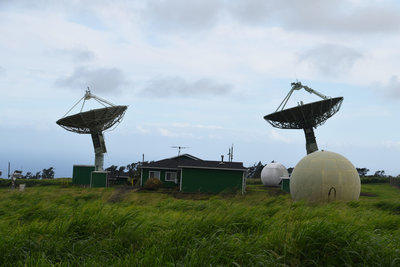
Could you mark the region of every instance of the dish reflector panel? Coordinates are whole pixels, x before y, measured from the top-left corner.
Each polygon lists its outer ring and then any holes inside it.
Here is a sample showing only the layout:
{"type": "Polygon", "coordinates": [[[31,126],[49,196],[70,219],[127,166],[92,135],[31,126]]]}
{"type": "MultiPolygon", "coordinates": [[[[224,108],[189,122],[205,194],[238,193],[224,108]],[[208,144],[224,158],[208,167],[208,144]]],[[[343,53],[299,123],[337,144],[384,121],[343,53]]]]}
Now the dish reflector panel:
{"type": "Polygon", "coordinates": [[[344,97],[337,97],[335,98],[330,98],[328,99],[310,103],[287,109],[264,116],[264,119],[268,121],[271,125],[277,128],[286,129],[299,129],[314,128],[317,126],[321,125],[329,118],[339,111],[344,97]]]}
{"type": "Polygon", "coordinates": [[[65,129],[69,131],[84,134],[96,133],[101,132],[110,128],[117,123],[121,121],[128,106],[116,106],[101,108],[79,113],[59,119],[56,123],[65,129]]]}

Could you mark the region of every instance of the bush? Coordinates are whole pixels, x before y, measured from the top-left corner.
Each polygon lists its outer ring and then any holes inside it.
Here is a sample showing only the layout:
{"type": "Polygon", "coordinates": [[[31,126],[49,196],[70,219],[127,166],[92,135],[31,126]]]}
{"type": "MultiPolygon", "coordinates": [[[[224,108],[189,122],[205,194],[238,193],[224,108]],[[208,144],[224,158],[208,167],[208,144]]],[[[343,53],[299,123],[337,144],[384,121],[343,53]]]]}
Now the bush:
{"type": "Polygon", "coordinates": [[[151,178],[147,180],[144,184],[144,188],[150,190],[155,190],[159,189],[162,184],[162,181],[156,178],[151,178]]]}
{"type": "Polygon", "coordinates": [[[386,177],[378,177],[371,176],[367,177],[362,177],[360,178],[361,182],[361,184],[365,184],[382,183],[389,183],[390,181],[390,179],[386,177]]]}
{"type": "MultiPolygon", "coordinates": [[[[38,186],[51,186],[55,185],[64,186],[68,186],[72,183],[72,179],[70,178],[58,178],[56,179],[16,179],[16,185],[18,188],[19,184],[26,184],[27,187],[38,186]]],[[[0,187],[11,187],[11,179],[1,179],[0,177],[0,187]]]]}

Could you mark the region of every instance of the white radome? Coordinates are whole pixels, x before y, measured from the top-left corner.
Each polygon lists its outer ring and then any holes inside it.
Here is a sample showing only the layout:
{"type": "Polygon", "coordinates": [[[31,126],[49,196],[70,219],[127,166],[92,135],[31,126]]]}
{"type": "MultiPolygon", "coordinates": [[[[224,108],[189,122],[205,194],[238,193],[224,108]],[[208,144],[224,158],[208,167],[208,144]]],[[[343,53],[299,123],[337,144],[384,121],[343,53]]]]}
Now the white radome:
{"type": "Polygon", "coordinates": [[[274,162],[267,164],[262,170],[261,174],[261,178],[263,185],[268,186],[279,186],[281,181],[282,176],[283,177],[289,177],[288,171],[285,167],[285,166],[280,163],[274,162]]]}
{"type": "Polygon", "coordinates": [[[352,163],[343,156],[337,153],[326,151],[316,151],[304,157],[295,167],[291,176],[290,185],[290,193],[294,201],[303,200],[310,202],[325,202],[337,200],[346,202],[360,199],[359,198],[361,186],[360,178],[356,169],[352,163]]]}

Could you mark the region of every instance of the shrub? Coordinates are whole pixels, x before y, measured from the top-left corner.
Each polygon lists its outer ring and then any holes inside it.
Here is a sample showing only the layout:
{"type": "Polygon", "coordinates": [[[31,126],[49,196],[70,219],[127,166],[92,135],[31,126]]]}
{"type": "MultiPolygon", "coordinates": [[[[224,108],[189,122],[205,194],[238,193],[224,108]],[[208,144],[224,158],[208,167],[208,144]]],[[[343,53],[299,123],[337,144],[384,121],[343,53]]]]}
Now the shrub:
{"type": "MultiPolygon", "coordinates": [[[[16,185],[18,188],[19,184],[26,184],[27,187],[38,186],[51,186],[55,185],[64,186],[68,186],[72,183],[72,179],[70,178],[58,178],[56,179],[16,179],[16,185]]],[[[11,187],[11,179],[1,179],[0,177],[0,187],[11,187]]]]}
{"type": "Polygon", "coordinates": [[[389,183],[390,181],[390,179],[386,177],[378,177],[371,176],[367,177],[362,177],[360,178],[361,182],[361,184],[365,184],[380,183],[389,183]]]}
{"type": "Polygon", "coordinates": [[[144,184],[144,188],[150,190],[155,190],[159,189],[159,188],[162,184],[162,183],[159,179],[155,178],[151,178],[147,180],[144,184]]]}

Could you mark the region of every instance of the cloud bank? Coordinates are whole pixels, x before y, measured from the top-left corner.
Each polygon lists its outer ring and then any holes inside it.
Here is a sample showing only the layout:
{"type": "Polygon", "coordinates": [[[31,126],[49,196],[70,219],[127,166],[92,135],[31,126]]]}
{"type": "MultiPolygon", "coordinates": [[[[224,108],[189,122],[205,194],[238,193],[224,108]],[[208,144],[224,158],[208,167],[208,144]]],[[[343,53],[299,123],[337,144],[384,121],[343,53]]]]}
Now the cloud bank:
{"type": "Polygon", "coordinates": [[[320,74],[327,76],[331,76],[335,77],[340,75],[346,73],[351,70],[356,61],[362,58],[362,54],[351,48],[344,46],[337,45],[331,44],[322,44],[300,53],[299,57],[299,61],[308,64],[320,74]]]}
{"type": "Polygon", "coordinates": [[[148,82],[147,86],[145,88],[141,93],[142,95],[156,97],[160,98],[167,97],[176,97],[193,98],[203,96],[221,96],[230,94],[232,92],[233,86],[229,84],[218,83],[210,79],[203,78],[192,82],[189,82],[179,77],[164,77],[160,78],[156,78],[148,82]]]}
{"type": "Polygon", "coordinates": [[[143,21],[162,30],[184,30],[191,31],[214,27],[222,20],[227,18],[232,21],[263,27],[268,26],[285,28],[289,30],[306,31],[314,31],[324,33],[330,32],[355,33],[361,34],[395,32],[400,30],[400,9],[385,4],[372,1],[365,1],[362,5],[343,0],[322,1],[316,0],[283,1],[265,0],[239,0],[235,1],[225,0],[214,0],[194,1],[175,0],[163,1],[147,1],[144,10],[143,21]]]}
{"type": "Polygon", "coordinates": [[[120,91],[121,87],[129,83],[125,77],[124,73],[120,69],[116,68],[104,68],[90,69],[83,67],[79,67],[74,70],[72,74],[66,77],[60,78],[56,81],[56,85],[72,89],[76,89],[81,90],[89,86],[92,89],[96,92],[109,93],[120,91]]]}
{"type": "Polygon", "coordinates": [[[147,1],[145,9],[142,16],[142,20],[146,21],[152,26],[159,29],[171,31],[172,30],[203,30],[214,26],[218,22],[219,13],[223,7],[222,4],[223,2],[219,0],[185,1],[187,0],[171,0],[165,1],[147,1]]]}
{"type": "Polygon", "coordinates": [[[381,94],[390,99],[400,99],[400,80],[398,76],[397,75],[393,75],[386,83],[374,83],[372,86],[381,93],[381,94]]]}
{"type": "Polygon", "coordinates": [[[72,49],[58,50],[54,53],[69,57],[73,62],[79,63],[91,61],[95,59],[95,54],[91,51],[89,49],[83,48],[74,48],[72,49]]]}
{"type": "Polygon", "coordinates": [[[10,7],[27,10],[31,9],[40,10],[44,9],[57,11],[64,10],[72,16],[77,13],[85,14],[86,20],[93,20],[89,23],[84,21],[84,24],[98,24],[97,17],[101,18],[107,12],[138,14],[140,24],[150,26],[155,29],[182,32],[180,31],[193,32],[214,27],[220,22],[225,20],[263,27],[280,27],[288,30],[305,31],[315,31],[325,34],[331,32],[357,34],[378,34],[392,32],[398,32],[400,28],[400,7],[388,1],[357,1],[335,0],[328,1],[312,0],[283,1],[267,0],[213,0],[191,1],[182,0],[112,1],[85,1],[83,5],[80,1],[18,0],[20,1],[2,0],[0,6],[10,7]]]}

